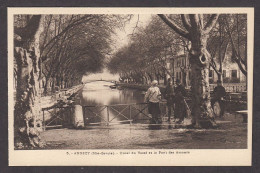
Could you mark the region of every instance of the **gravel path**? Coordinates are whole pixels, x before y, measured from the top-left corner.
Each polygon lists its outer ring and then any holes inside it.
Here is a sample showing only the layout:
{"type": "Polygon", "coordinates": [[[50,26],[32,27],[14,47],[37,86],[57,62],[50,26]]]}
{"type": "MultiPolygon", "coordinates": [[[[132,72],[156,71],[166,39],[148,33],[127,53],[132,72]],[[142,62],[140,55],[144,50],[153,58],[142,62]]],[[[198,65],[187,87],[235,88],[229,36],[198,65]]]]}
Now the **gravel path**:
{"type": "Polygon", "coordinates": [[[156,126],[150,126],[147,124],[136,124],[132,125],[128,124],[89,127],[81,130],[62,128],[64,129],[57,129],[47,130],[42,133],[42,137],[46,142],[47,146],[46,149],[154,149],[227,149],[235,149],[237,148],[242,149],[247,148],[247,124],[241,123],[241,118],[238,118],[233,121],[229,121],[228,116],[225,120],[218,121],[219,127],[215,129],[195,129],[175,128],[174,124],[163,123],[160,127],[156,126]]]}

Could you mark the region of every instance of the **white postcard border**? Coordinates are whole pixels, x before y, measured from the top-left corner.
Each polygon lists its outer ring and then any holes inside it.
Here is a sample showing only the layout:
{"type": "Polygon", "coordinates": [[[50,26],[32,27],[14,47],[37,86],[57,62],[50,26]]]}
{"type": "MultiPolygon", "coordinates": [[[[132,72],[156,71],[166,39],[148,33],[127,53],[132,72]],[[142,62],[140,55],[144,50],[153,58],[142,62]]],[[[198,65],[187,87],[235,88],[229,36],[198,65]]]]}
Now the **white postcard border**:
{"type": "Polygon", "coordinates": [[[9,150],[9,166],[94,166],[100,165],[105,166],[175,166],[250,166],[252,163],[252,126],[253,76],[253,59],[254,37],[254,8],[180,8],[108,8],[92,8],[88,7],[84,8],[78,8],[74,7],[66,8],[52,8],[46,7],[36,8],[32,7],[28,8],[20,7],[8,8],[8,122],[9,150]],[[248,149],[158,149],[143,149],[117,150],[113,149],[99,150],[85,149],[87,150],[14,150],[13,130],[13,124],[14,120],[13,115],[14,108],[13,93],[13,19],[13,15],[16,14],[175,14],[185,14],[192,13],[248,13],[248,78],[247,76],[248,83],[248,149]],[[118,154],[112,155],[108,154],[112,152],[116,153],[125,152],[139,152],[137,151],[148,152],[157,152],[157,154],[118,154]],[[159,151],[175,152],[175,154],[158,154],[159,151]],[[103,152],[107,154],[101,155],[90,154],[96,152],[103,152]],[[176,154],[177,151],[182,152],[189,152],[189,154],[176,154]]]}

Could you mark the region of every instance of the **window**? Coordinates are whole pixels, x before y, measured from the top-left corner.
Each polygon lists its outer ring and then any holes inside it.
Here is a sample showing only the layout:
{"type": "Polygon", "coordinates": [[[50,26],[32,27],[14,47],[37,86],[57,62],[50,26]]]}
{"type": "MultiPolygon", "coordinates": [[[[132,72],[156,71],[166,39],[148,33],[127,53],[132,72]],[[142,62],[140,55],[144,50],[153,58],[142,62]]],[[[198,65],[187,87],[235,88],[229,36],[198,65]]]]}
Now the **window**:
{"type": "Polygon", "coordinates": [[[176,79],[179,79],[180,81],[181,77],[181,72],[176,72],[176,79]]]}
{"type": "Polygon", "coordinates": [[[237,70],[232,70],[231,78],[232,77],[233,78],[237,78],[237,70]]]}
{"type": "Polygon", "coordinates": [[[209,70],[209,77],[212,78],[213,76],[213,70],[209,70]]]}

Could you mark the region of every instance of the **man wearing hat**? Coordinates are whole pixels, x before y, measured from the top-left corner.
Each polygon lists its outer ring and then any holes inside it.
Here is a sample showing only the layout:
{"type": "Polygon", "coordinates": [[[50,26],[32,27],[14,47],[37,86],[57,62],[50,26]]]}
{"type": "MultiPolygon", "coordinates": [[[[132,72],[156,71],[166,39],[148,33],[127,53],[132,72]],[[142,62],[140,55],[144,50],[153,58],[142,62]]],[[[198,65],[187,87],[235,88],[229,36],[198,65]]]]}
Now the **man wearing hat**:
{"type": "Polygon", "coordinates": [[[153,82],[152,80],[151,86],[147,91],[145,95],[144,100],[146,102],[148,102],[148,111],[152,116],[151,124],[152,123],[159,123],[159,116],[161,112],[160,110],[159,103],[161,98],[161,94],[160,90],[157,86],[159,81],[155,80],[153,82]]]}

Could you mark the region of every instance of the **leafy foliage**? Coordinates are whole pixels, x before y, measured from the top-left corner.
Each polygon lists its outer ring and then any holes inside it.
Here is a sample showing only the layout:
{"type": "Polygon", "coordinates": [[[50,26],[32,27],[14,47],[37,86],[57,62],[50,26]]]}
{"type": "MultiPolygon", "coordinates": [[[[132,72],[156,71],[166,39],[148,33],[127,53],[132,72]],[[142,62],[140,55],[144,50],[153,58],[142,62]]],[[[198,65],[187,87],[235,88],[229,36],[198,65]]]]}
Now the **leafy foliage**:
{"type": "Polygon", "coordinates": [[[165,78],[167,68],[165,68],[166,58],[170,56],[171,57],[180,53],[180,51],[184,49],[185,46],[187,46],[187,41],[178,35],[165,25],[163,23],[157,16],[153,16],[151,22],[145,27],[138,27],[135,32],[130,39],[130,43],[119,50],[114,54],[107,65],[110,72],[115,73],[119,73],[122,78],[127,79],[131,79],[136,82],[144,79],[145,78],[150,78],[152,81],[151,74],[153,74],[165,78]]]}

